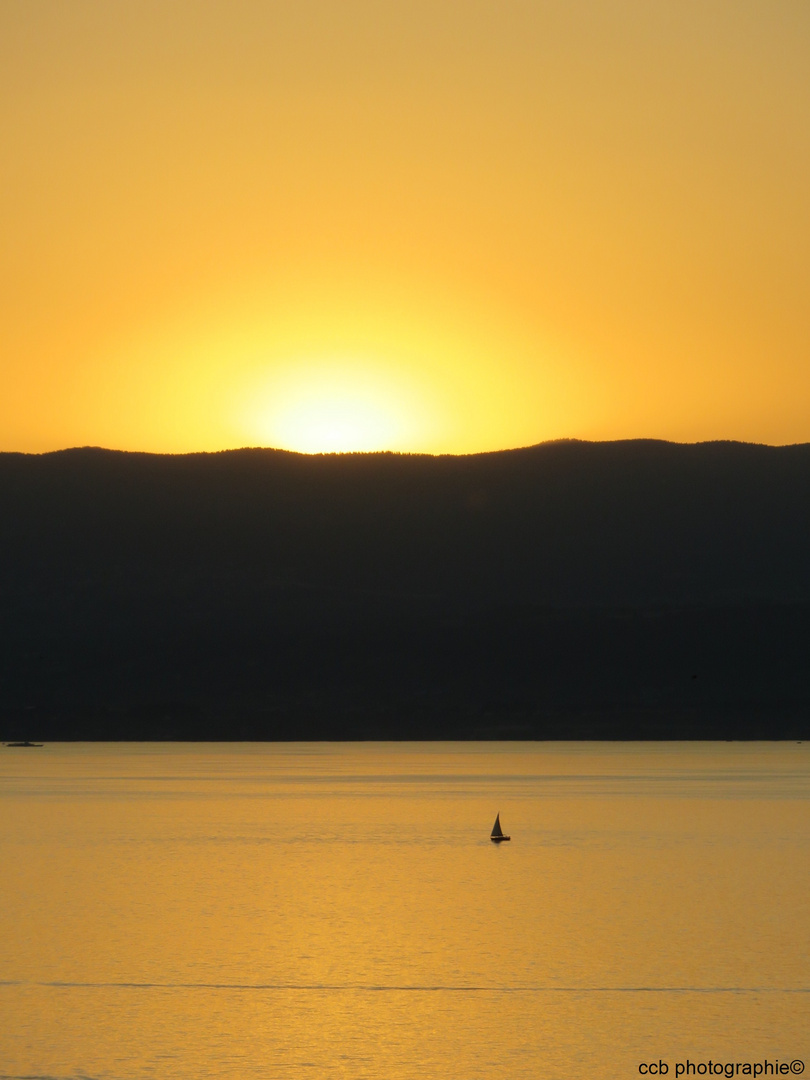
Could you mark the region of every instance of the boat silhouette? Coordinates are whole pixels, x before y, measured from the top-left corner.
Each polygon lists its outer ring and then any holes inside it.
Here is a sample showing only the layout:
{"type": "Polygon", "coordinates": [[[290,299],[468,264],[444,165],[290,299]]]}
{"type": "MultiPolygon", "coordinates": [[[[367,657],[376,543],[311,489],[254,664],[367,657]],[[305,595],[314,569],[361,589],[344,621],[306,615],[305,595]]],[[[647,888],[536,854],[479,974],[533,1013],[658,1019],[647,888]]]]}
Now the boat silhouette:
{"type": "Polygon", "coordinates": [[[498,813],[496,816],[495,822],[493,826],[490,838],[496,844],[505,841],[509,841],[512,837],[504,834],[501,827],[498,813]]]}

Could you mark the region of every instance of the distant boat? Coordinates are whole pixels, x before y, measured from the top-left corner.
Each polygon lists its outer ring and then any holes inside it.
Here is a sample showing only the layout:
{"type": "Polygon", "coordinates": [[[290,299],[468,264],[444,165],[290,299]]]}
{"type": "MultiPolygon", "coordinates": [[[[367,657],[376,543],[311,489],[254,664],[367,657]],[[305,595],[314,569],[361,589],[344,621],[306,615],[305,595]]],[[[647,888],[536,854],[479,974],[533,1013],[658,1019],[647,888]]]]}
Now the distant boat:
{"type": "Polygon", "coordinates": [[[510,836],[504,834],[501,827],[498,813],[496,816],[495,822],[493,826],[490,838],[495,844],[511,840],[510,836]]]}
{"type": "Polygon", "coordinates": [[[44,745],[28,741],[18,741],[16,742],[10,742],[3,744],[7,747],[11,748],[16,747],[41,747],[44,745]]]}

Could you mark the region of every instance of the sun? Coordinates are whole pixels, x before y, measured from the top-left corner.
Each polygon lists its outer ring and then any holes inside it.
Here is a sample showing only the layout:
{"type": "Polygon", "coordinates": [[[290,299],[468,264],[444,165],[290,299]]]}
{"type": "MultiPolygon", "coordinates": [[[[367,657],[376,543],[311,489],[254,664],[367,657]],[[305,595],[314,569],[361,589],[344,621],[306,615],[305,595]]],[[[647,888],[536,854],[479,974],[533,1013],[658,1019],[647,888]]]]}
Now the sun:
{"type": "Polygon", "coordinates": [[[400,441],[401,418],[396,415],[389,402],[371,400],[369,396],[347,390],[336,393],[311,393],[303,395],[300,400],[288,403],[276,418],[274,429],[278,446],[306,453],[322,453],[385,450],[390,449],[400,441]]]}
{"type": "Polygon", "coordinates": [[[395,379],[367,365],[328,362],[319,364],[297,364],[284,378],[276,380],[256,395],[251,405],[252,421],[251,426],[263,444],[304,453],[333,453],[395,451],[410,449],[424,437],[428,410],[415,402],[408,388],[395,379]]]}

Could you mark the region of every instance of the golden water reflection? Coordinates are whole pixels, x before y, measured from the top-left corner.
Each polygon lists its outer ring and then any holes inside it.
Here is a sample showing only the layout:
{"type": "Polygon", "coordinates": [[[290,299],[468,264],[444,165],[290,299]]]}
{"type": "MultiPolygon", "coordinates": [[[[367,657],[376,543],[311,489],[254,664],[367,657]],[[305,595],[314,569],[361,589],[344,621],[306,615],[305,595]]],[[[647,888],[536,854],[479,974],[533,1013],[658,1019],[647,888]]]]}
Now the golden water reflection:
{"type": "Polygon", "coordinates": [[[0,1015],[0,1075],[155,1077],[330,1076],[613,1077],[637,1075],[638,1061],[692,1055],[810,1059],[810,970],[806,928],[810,917],[810,755],[805,744],[505,744],[56,745],[0,755],[0,1015]],[[494,846],[487,837],[497,811],[512,843],[494,846]]]}

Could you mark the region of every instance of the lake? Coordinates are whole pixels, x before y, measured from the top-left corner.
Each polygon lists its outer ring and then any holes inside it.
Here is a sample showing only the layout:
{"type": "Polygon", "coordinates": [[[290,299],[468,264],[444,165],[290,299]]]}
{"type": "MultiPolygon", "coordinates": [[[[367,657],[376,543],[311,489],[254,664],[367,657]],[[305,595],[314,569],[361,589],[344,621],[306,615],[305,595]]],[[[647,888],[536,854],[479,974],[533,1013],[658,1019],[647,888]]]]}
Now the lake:
{"type": "Polygon", "coordinates": [[[40,749],[0,748],[0,1076],[95,1080],[337,1077],[618,1080],[643,1075],[705,1075],[740,1064],[735,1075],[770,1075],[764,1064],[810,1069],[810,745],[779,743],[541,743],[153,744],[52,744],[40,749]],[[488,838],[497,811],[510,842],[495,846],[488,838]]]}

